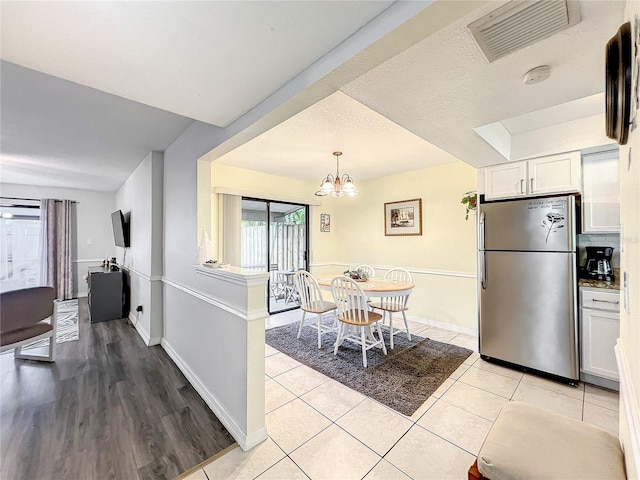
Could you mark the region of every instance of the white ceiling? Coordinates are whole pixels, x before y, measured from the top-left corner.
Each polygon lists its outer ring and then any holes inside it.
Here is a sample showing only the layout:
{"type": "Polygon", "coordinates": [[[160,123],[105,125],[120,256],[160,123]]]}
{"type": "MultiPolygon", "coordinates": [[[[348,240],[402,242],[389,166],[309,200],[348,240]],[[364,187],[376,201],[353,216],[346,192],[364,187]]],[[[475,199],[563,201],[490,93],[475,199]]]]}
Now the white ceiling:
{"type": "Polygon", "coordinates": [[[218,126],[226,126],[256,105],[387,8],[393,1],[198,1],[128,2],[124,1],[38,2],[2,2],[2,59],[106,92],[218,126]]]}
{"type": "Polygon", "coordinates": [[[190,119],[125,99],[3,61],[0,65],[0,111],[1,147],[0,166],[1,182],[9,183],[61,187],[71,187],[102,191],[116,191],[150,150],[163,151],[192,123],[190,119]]]}
{"type": "Polygon", "coordinates": [[[581,22],[553,36],[489,64],[483,56],[466,26],[506,2],[491,2],[403,52],[342,88],[345,93],[436,146],[477,167],[505,162],[504,158],[472,130],[476,127],[499,121],[604,91],[604,50],[607,42],[617,30],[623,19],[624,1],[580,1],[581,22]],[[523,76],[529,69],[541,65],[550,65],[552,75],[547,81],[534,85],[524,85],[523,76]]]}
{"type": "Polygon", "coordinates": [[[336,92],[280,124],[218,159],[217,162],[243,168],[259,170],[271,174],[299,178],[318,182],[329,173],[336,174],[336,160],[331,153],[335,151],[343,151],[340,161],[340,174],[349,173],[354,179],[365,180],[457,161],[453,156],[427,142],[341,92],[336,92]]]}
{"type": "MultiPolygon", "coordinates": [[[[33,169],[77,188],[90,188],[104,176],[112,182],[108,189],[115,190],[145,155],[118,165],[117,147],[138,153],[130,144],[136,139],[148,146],[152,141],[148,137],[166,128],[158,138],[171,141],[192,118],[223,126],[243,115],[323,55],[330,57],[334,48],[381,12],[378,22],[391,2],[1,2],[1,59],[75,82],[70,82],[45,75],[37,81],[21,82],[28,74],[2,64],[2,182],[11,171],[26,184],[33,169]],[[5,128],[6,78],[14,77],[14,88],[21,93],[14,103],[15,128],[5,128]],[[154,106],[153,127],[147,131],[137,116],[126,113],[145,106],[154,106]],[[118,170],[121,180],[108,176],[118,170]]],[[[469,14],[459,20],[452,12],[453,23],[390,59],[376,46],[364,51],[363,64],[379,65],[347,84],[336,82],[324,99],[215,161],[277,174],[317,180],[336,169],[332,151],[342,150],[341,171],[361,180],[451,161],[456,157],[472,165],[481,166],[506,161],[473,131],[474,127],[508,120],[604,91],[604,46],[622,22],[624,0],[580,0],[581,22],[559,34],[488,64],[470,35],[466,25],[506,2],[467,2],[469,14]],[[551,79],[536,85],[524,86],[523,73],[541,64],[551,65],[551,79]]],[[[425,2],[429,15],[419,15],[397,29],[417,41],[435,16],[425,2]]],[[[464,2],[438,1],[440,12],[459,8],[464,2]]]]}

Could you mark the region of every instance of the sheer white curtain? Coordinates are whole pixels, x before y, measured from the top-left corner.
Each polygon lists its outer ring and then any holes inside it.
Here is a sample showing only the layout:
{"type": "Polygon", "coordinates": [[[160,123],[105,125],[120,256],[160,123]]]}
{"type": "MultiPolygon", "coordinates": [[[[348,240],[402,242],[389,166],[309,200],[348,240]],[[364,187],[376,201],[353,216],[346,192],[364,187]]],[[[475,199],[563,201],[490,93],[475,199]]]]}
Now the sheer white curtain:
{"type": "Polygon", "coordinates": [[[221,257],[223,262],[228,263],[234,266],[241,266],[241,233],[242,211],[242,197],[237,195],[221,194],[220,211],[220,226],[219,230],[220,234],[221,257]]]}
{"type": "Polygon", "coordinates": [[[72,298],[73,292],[72,260],[71,213],[71,206],[73,202],[68,200],[41,199],[41,243],[40,254],[42,273],[41,277],[43,284],[54,287],[56,291],[56,298],[65,300],[72,298]]]}

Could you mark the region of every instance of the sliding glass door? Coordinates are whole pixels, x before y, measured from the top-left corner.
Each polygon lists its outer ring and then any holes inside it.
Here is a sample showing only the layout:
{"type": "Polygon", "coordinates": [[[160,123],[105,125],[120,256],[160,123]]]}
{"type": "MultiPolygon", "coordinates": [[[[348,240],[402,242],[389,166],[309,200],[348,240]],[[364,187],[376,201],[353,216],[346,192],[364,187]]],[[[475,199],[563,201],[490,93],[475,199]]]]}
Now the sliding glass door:
{"type": "Polygon", "coordinates": [[[271,272],[267,294],[267,306],[270,314],[298,308],[299,300],[293,285],[293,273],[298,270],[307,268],[308,210],[306,205],[270,201],[259,199],[243,198],[242,205],[241,258],[241,267],[271,272]]]}

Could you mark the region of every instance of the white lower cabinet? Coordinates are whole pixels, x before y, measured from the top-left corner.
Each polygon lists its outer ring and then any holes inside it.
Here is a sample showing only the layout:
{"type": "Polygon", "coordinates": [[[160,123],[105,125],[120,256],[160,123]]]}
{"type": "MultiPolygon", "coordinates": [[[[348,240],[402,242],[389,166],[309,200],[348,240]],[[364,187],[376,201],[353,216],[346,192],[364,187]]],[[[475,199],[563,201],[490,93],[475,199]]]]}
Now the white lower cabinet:
{"type": "Polygon", "coordinates": [[[619,378],[614,350],[615,345],[619,336],[619,291],[581,287],[581,371],[584,380],[611,388],[613,386],[607,380],[617,382],[619,378]],[[604,382],[598,382],[599,378],[606,380],[604,382]]]}

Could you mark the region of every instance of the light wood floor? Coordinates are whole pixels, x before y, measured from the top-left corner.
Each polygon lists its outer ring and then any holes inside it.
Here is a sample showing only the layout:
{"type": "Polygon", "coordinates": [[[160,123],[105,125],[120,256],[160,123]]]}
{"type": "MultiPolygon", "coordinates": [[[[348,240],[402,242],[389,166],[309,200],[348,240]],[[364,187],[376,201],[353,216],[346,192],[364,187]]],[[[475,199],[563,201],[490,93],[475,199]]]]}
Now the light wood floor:
{"type": "Polygon", "coordinates": [[[121,479],[132,480],[172,478],[202,462],[232,444],[234,440],[213,414],[160,346],[146,347],[132,326],[120,320],[89,324],[86,299],[80,299],[80,340],[58,344],[56,363],[52,364],[14,359],[12,353],[0,355],[0,478],[13,480],[24,479],[121,479]]]}

